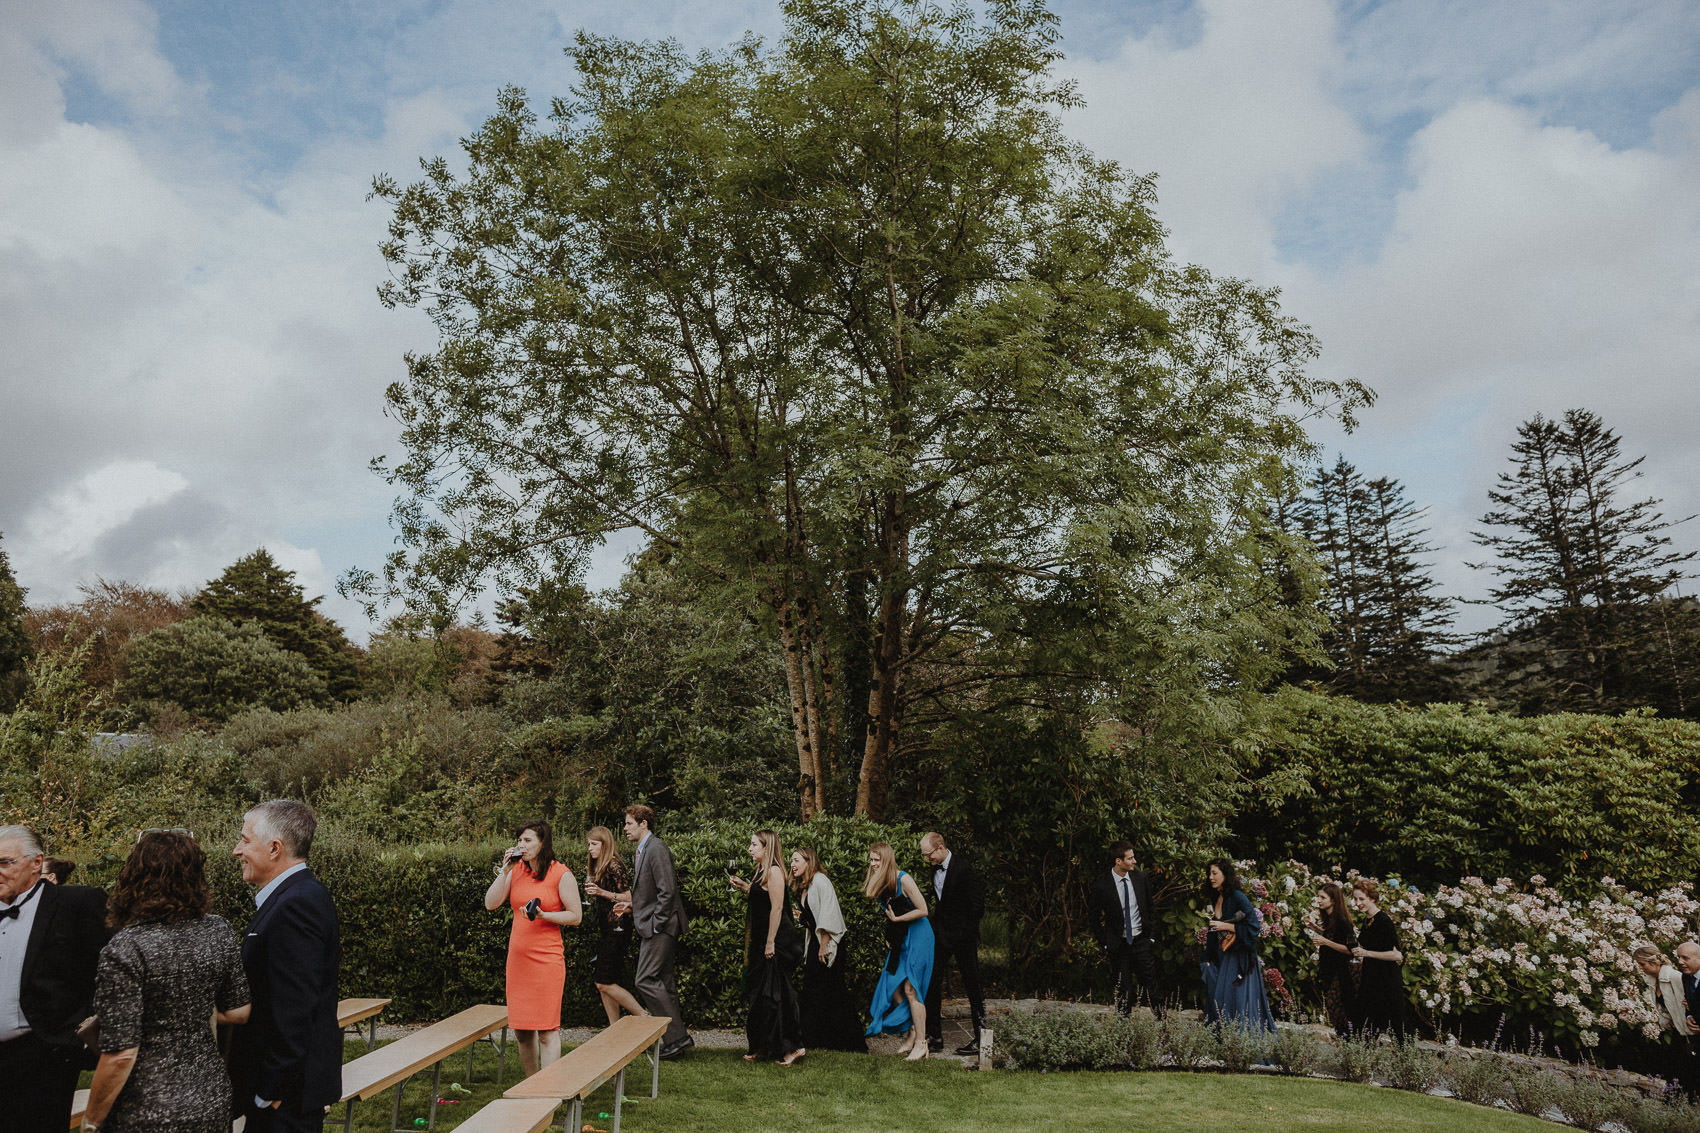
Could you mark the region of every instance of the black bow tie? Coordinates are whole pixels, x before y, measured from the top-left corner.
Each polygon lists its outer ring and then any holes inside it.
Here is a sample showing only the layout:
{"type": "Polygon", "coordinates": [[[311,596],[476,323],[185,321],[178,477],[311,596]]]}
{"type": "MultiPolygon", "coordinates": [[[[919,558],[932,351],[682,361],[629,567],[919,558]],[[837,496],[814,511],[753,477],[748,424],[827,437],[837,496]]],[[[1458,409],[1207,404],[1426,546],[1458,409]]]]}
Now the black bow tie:
{"type": "Polygon", "coordinates": [[[0,921],[8,919],[15,919],[21,917],[21,905],[16,905],[0,910],[0,921]]]}
{"type": "Polygon", "coordinates": [[[20,918],[22,909],[39,890],[42,884],[39,880],[27,894],[5,909],[0,909],[0,920],[20,918]]]}

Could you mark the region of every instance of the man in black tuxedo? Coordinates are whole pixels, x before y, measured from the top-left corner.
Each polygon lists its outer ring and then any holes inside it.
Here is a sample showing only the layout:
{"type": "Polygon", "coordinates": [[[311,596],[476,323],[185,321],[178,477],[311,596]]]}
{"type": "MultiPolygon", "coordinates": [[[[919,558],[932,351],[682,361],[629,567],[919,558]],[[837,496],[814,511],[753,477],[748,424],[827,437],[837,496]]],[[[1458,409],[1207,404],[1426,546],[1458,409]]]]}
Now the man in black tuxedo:
{"type": "Polygon", "coordinates": [[[1132,1013],[1133,983],[1136,978],[1159,1018],[1163,1014],[1153,952],[1155,921],[1145,873],[1138,870],[1133,846],[1124,840],[1109,847],[1112,869],[1093,884],[1088,896],[1089,924],[1094,935],[1104,949],[1114,982],[1117,1010],[1124,1015],[1132,1013]]]}
{"type": "Polygon", "coordinates": [[[954,957],[969,1000],[973,1027],[969,1042],[955,1049],[958,1055],[967,1056],[979,1053],[979,1035],[985,1026],[984,997],[978,968],[979,926],[985,910],[985,883],[971,864],[952,853],[941,835],[932,831],[920,838],[920,851],[933,868],[929,916],[934,934],[934,963],[925,998],[928,1049],[935,1053],[943,1050],[941,1003],[946,962],[954,957]]]}
{"type": "Polygon", "coordinates": [[[338,915],[330,896],[305,863],[316,828],[316,816],[304,803],[272,799],[247,813],[233,855],[240,859],[243,879],[259,888],[255,898],[258,908],[243,941],[242,959],[252,993],[252,1011],[248,1024],[235,1028],[230,1059],[238,1106],[247,1118],[247,1133],[321,1133],[325,1111],[341,1097],[342,1032],[336,1019],[340,950],[338,915]]]}
{"type": "Polygon", "coordinates": [[[74,1031],[90,1013],[99,954],[111,935],[106,925],[106,896],[96,888],[54,885],[41,878],[44,855],[38,838],[27,826],[0,826],[0,1083],[6,1083],[2,1126],[11,1133],[63,1133],[67,1130],[79,1071],[95,1064],[74,1031]]]}

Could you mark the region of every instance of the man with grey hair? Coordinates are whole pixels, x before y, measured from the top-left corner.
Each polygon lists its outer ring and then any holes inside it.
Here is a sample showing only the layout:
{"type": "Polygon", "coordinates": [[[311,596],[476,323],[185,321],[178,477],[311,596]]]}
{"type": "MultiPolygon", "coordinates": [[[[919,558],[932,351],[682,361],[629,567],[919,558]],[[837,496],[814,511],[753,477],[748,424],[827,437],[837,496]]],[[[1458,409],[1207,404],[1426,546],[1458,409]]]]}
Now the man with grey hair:
{"type": "Polygon", "coordinates": [[[44,856],[38,836],[26,826],[0,826],[0,1082],[7,1083],[4,1127],[11,1133],[62,1133],[67,1129],[79,1071],[94,1064],[74,1032],[91,1011],[98,957],[108,938],[105,893],[89,887],[52,885],[41,878],[44,856]]]}
{"type": "Polygon", "coordinates": [[[248,1133],[319,1133],[326,1110],[340,1098],[342,1038],[336,1012],[340,954],[339,925],[334,902],[306,864],[317,820],[305,803],[272,799],[247,812],[233,855],[240,860],[243,879],[258,888],[255,899],[257,910],[244,939],[242,959],[253,997],[249,1023],[236,1029],[231,1052],[232,1075],[248,1133]]]}

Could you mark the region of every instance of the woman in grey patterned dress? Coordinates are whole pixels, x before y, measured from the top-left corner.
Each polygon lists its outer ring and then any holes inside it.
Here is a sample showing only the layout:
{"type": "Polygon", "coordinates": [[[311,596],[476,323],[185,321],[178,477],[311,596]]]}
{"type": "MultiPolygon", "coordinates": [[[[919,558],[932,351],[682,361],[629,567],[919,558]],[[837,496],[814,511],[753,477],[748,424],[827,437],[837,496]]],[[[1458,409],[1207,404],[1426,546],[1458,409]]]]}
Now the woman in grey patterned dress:
{"type": "Polygon", "coordinates": [[[214,1037],[213,1022],[240,1023],[248,1018],[250,995],[235,933],[223,919],[209,914],[212,900],[205,878],[205,855],[187,832],[150,831],[143,834],[125,865],[109,902],[110,922],[118,931],[100,955],[94,1005],[100,1021],[100,1058],[93,1080],[83,1128],[113,1133],[228,1133],[232,1119],[232,1087],[214,1037]]]}

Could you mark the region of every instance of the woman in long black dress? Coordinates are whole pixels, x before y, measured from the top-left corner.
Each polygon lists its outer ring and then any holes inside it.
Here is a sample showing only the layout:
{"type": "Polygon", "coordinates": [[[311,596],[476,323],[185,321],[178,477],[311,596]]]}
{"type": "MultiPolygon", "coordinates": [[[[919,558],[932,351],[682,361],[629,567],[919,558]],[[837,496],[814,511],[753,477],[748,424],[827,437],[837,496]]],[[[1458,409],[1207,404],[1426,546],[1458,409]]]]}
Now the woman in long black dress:
{"type": "Polygon", "coordinates": [[[799,1007],[802,1042],[806,1048],[822,1048],[866,1053],[867,1046],[860,1020],[845,981],[842,941],[847,928],[832,882],[822,870],[818,856],[812,848],[799,848],[790,855],[790,869],[794,887],[799,896],[799,916],[805,955],[799,1007]]]}
{"type": "Polygon", "coordinates": [[[626,981],[626,960],[633,937],[628,874],[616,849],[612,831],[599,825],[587,833],[587,873],[586,892],[593,900],[593,920],[598,936],[591,977],[611,1025],[619,1019],[622,1011],[636,1015],[649,1015],[624,985],[626,981]],[[625,903],[624,911],[617,911],[616,904],[625,903]]]}
{"type": "Polygon", "coordinates": [[[1339,1035],[1348,1035],[1358,1017],[1357,996],[1354,981],[1352,949],[1358,942],[1345,894],[1338,884],[1329,883],[1322,886],[1316,897],[1316,920],[1307,927],[1307,934],[1318,949],[1318,980],[1329,1021],[1339,1035]]]}
{"type": "Polygon", "coordinates": [[[100,1057],[92,1082],[84,1121],[109,1132],[169,1130],[173,1133],[228,1133],[232,1119],[232,1087],[210,1023],[242,1023],[248,1019],[250,998],[237,936],[225,920],[210,914],[212,895],[205,879],[205,854],[186,831],[150,831],[138,840],[109,899],[110,923],[118,930],[100,954],[94,1003],[99,1019],[100,1057]]]}
{"type": "Polygon", "coordinates": [[[791,1066],[808,1052],[801,1042],[797,1002],[790,978],[803,951],[786,897],[780,840],[772,830],[760,830],[751,837],[748,850],[758,870],[753,881],[747,882],[733,875],[730,883],[747,893],[745,993],[749,1008],[746,1028],[748,1051],[743,1057],[748,1062],[765,1056],[777,1059],[782,1066],[791,1066]]]}
{"type": "Polygon", "coordinates": [[[1371,1036],[1389,1031],[1398,1042],[1406,1038],[1405,993],[1401,971],[1404,955],[1400,948],[1397,930],[1392,920],[1378,905],[1379,888],[1372,880],[1362,879],[1354,883],[1352,903],[1364,921],[1357,946],[1352,949],[1352,955],[1361,961],[1359,1000],[1362,1031],[1371,1036]]]}

